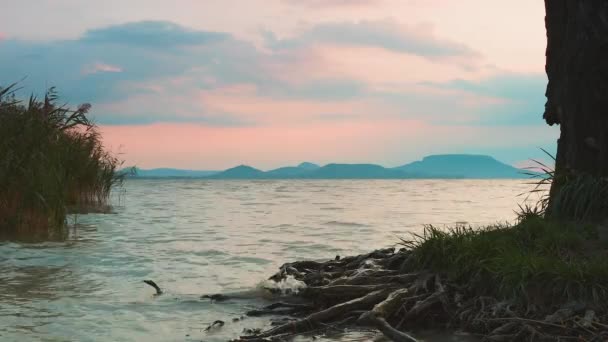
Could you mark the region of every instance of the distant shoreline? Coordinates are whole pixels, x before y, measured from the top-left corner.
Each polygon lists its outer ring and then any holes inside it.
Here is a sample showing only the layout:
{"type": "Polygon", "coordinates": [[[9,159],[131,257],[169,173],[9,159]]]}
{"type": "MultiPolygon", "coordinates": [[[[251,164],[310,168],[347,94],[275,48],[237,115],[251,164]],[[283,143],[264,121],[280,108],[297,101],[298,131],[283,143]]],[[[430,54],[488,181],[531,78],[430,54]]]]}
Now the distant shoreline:
{"type": "Polygon", "coordinates": [[[239,179],[248,180],[271,179],[283,180],[300,179],[522,179],[531,177],[529,170],[519,169],[499,161],[490,156],[476,155],[454,154],[456,155],[438,155],[428,156],[419,161],[396,167],[389,168],[374,164],[346,164],[332,163],[321,166],[313,163],[305,162],[295,166],[287,166],[265,171],[246,165],[241,165],[221,171],[193,170],[186,170],[167,168],[145,170],[134,168],[135,172],[128,178],[167,179],[239,179]]]}

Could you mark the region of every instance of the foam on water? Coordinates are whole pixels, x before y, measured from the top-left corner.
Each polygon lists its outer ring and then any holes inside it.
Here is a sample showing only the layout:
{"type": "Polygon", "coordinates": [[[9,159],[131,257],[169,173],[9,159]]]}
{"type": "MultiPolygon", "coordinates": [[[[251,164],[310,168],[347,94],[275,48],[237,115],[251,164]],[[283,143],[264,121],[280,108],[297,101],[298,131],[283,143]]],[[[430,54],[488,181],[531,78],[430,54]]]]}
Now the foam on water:
{"type": "Polygon", "coordinates": [[[271,280],[265,280],[260,282],[257,286],[257,288],[269,290],[274,293],[279,293],[282,295],[287,295],[298,294],[299,292],[307,287],[305,283],[296,279],[291,275],[289,275],[285,278],[278,282],[271,280]]]}

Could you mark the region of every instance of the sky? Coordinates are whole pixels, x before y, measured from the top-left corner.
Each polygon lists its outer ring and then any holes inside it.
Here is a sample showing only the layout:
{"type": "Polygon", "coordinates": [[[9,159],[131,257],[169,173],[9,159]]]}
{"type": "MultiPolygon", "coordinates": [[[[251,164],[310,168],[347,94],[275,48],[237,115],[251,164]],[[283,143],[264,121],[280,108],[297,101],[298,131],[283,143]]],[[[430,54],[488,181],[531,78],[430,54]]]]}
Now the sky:
{"type": "Polygon", "coordinates": [[[559,128],[547,126],[542,119],[546,90],[544,8],[542,1],[430,0],[28,0],[14,1],[0,0],[0,86],[21,80],[22,92],[42,94],[47,87],[56,86],[65,102],[72,104],[92,103],[92,116],[103,134],[105,146],[122,157],[126,164],[144,168],[165,167],[214,170],[245,164],[265,169],[305,162],[377,163],[386,166],[398,166],[430,154],[449,153],[488,154],[513,165],[525,165],[527,160],[544,156],[539,147],[554,151],[559,128]]]}

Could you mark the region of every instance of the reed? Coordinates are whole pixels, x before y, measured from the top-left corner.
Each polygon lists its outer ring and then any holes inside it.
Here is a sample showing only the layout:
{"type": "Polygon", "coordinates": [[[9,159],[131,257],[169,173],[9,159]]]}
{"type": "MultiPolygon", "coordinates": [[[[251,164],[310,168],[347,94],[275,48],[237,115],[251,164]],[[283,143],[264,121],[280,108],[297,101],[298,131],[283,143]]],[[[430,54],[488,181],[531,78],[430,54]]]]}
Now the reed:
{"type": "Polygon", "coordinates": [[[16,84],[0,89],[0,234],[26,233],[64,227],[69,210],[77,210],[83,206],[92,207],[107,205],[112,188],[122,183],[124,174],[117,171],[121,164],[120,160],[104,149],[97,127],[87,117],[91,105],[84,104],[75,109],[71,109],[64,105],[59,105],[56,91],[52,87],[41,100],[31,95],[28,101],[21,101],[15,97],[16,84]]]}

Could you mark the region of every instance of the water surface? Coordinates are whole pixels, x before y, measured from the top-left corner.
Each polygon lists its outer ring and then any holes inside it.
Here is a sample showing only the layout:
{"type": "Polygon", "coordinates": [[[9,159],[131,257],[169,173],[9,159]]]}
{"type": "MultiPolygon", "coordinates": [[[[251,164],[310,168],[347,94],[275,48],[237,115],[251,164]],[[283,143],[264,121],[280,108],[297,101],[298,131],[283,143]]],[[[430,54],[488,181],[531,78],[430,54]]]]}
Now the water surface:
{"type": "MultiPolygon", "coordinates": [[[[244,327],[261,327],[268,322],[264,319],[249,318],[237,323],[229,322],[248,309],[265,304],[264,298],[256,296],[248,300],[214,303],[198,298],[203,294],[254,290],[284,262],[300,259],[327,259],[339,255],[357,254],[392,245],[411,232],[421,232],[423,224],[445,225],[462,224],[479,225],[514,220],[514,210],[523,199],[517,195],[531,188],[521,180],[350,180],[243,181],[160,180],[129,180],[125,186],[125,191],[115,198],[113,214],[80,215],[67,240],[58,242],[30,243],[0,242],[0,341],[224,341],[238,336],[244,327]],[[153,279],[167,291],[165,295],[155,298],[153,289],[142,283],[142,279],[153,279]],[[218,318],[229,323],[224,328],[206,334],[203,329],[218,318]]],[[[369,340],[374,335],[357,333],[332,338],[344,341],[369,340]]],[[[454,338],[432,334],[427,340],[446,341],[454,338]]]]}

